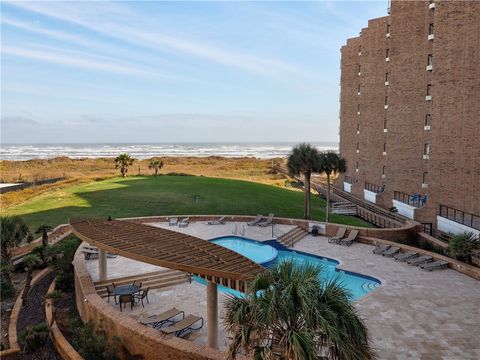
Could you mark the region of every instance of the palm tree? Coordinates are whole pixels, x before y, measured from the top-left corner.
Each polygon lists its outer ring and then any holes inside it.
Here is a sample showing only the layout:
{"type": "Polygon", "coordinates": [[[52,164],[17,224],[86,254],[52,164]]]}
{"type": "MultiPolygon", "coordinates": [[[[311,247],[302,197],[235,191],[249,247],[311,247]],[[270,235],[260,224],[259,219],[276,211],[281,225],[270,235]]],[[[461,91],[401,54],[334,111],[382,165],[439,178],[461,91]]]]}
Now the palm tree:
{"type": "Polygon", "coordinates": [[[310,186],[311,174],[318,171],[319,167],[320,154],[317,149],[309,144],[303,143],[294,147],[289,154],[287,164],[289,171],[293,176],[303,174],[304,176],[304,219],[310,219],[310,186]]]}
{"type": "Polygon", "coordinates": [[[122,177],[126,177],[127,171],[128,171],[128,167],[132,165],[135,160],[126,153],[122,154],[121,154],[115,158],[115,169],[120,168],[121,173],[122,177]]]}
{"type": "Polygon", "coordinates": [[[232,336],[232,342],[229,348],[229,358],[234,359],[239,351],[243,350],[250,357],[256,359],[286,359],[305,360],[322,359],[365,360],[374,359],[375,355],[369,344],[367,329],[363,321],[358,315],[355,308],[350,301],[349,293],[336,280],[326,281],[320,279],[321,267],[308,263],[299,265],[290,260],[282,262],[260,274],[250,283],[248,294],[243,297],[229,297],[225,304],[226,313],[224,321],[227,330],[232,336]]]}
{"type": "Polygon", "coordinates": [[[347,169],[345,159],[341,157],[338,153],[331,151],[328,151],[320,153],[320,167],[319,172],[326,174],[327,178],[326,213],[326,222],[329,222],[330,202],[331,175],[336,175],[340,173],[345,173],[347,169]]]}
{"type": "Polygon", "coordinates": [[[42,255],[44,262],[46,258],[46,253],[48,245],[49,238],[48,237],[48,232],[49,232],[53,229],[52,227],[48,225],[42,224],[37,229],[35,233],[38,234],[42,234],[42,246],[43,248],[42,255]]]}
{"type": "MultiPolygon", "coordinates": [[[[3,267],[6,269],[10,269],[11,259],[11,251],[25,241],[30,242],[34,239],[29,228],[19,216],[5,216],[0,218],[1,226],[0,243],[1,241],[1,252],[2,262],[6,263],[9,266],[3,267]]],[[[7,282],[11,283],[10,271],[6,270],[3,275],[4,275],[7,282]]]]}
{"type": "Polygon", "coordinates": [[[25,256],[22,260],[22,262],[25,266],[27,273],[26,280],[22,296],[23,305],[27,306],[27,299],[28,293],[31,287],[31,285],[33,274],[34,267],[41,264],[42,262],[41,258],[38,255],[34,254],[30,254],[25,256]]]}
{"type": "Polygon", "coordinates": [[[149,165],[149,169],[154,169],[155,175],[156,176],[158,175],[158,171],[163,167],[163,161],[162,161],[158,159],[154,158],[150,160],[149,165]]]}

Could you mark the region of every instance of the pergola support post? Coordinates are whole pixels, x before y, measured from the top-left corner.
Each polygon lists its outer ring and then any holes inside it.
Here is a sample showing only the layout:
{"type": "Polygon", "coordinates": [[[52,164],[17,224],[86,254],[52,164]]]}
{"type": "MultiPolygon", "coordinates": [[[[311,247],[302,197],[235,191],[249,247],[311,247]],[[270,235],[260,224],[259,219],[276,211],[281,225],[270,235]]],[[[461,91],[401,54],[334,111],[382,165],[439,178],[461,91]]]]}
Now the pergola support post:
{"type": "Polygon", "coordinates": [[[107,262],[106,251],[101,249],[99,249],[99,280],[102,281],[107,280],[107,262]]]}
{"type": "Polygon", "coordinates": [[[208,346],[217,349],[218,347],[218,297],[217,284],[207,280],[207,318],[208,340],[208,346]]]}

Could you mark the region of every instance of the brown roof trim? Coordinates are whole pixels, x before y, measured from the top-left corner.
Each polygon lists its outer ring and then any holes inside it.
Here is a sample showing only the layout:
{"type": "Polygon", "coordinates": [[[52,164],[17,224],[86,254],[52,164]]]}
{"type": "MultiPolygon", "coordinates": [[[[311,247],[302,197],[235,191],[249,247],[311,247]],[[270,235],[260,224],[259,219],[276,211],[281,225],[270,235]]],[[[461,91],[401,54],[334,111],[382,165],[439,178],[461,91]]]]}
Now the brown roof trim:
{"type": "Polygon", "coordinates": [[[257,274],[263,272],[264,268],[247,258],[235,252],[205,240],[189,235],[170,230],[132,222],[115,220],[108,221],[103,219],[85,218],[73,218],[68,220],[74,234],[84,241],[105,250],[122,256],[154,265],[188,272],[202,276],[214,277],[245,282],[252,280],[257,274]]]}

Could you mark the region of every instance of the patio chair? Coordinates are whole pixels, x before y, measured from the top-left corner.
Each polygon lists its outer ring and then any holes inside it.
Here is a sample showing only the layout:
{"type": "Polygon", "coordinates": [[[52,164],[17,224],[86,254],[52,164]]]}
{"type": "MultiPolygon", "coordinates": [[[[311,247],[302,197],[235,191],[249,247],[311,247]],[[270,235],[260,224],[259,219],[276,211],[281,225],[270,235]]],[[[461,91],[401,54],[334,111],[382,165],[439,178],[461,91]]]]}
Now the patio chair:
{"type": "Polygon", "coordinates": [[[129,294],[127,295],[121,295],[119,296],[119,300],[120,310],[122,311],[123,308],[125,308],[126,304],[128,304],[129,303],[131,307],[131,311],[132,309],[133,311],[134,301],[135,303],[133,295],[129,294]],[[123,307],[122,306],[123,303],[123,307]]]}
{"type": "Polygon", "coordinates": [[[328,242],[331,243],[338,243],[338,241],[344,237],[346,233],[347,229],[343,227],[341,227],[337,230],[337,234],[335,236],[328,238],[328,242]]]}
{"type": "Polygon", "coordinates": [[[258,223],[258,226],[262,227],[266,227],[267,226],[272,225],[272,223],[274,215],[273,213],[270,213],[267,218],[267,219],[258,223]]]}
{"type": "Polygon", "coordinates": [[[392,257],[401,251],[399,247],[390,247],[390,248],[382,253],[382,256],[388,257],[392,257]]]}
{"type": "Polygon", "coordinates": [[[190,222],[189,217],[187,217],[183,219],[178,223],[179,228],[180,227],[187,227],[189,223],[190,222]]]}
{"type": "Polygon", "coordinates": [[[208,225],[221,225],[225,224],[225,222],[226,216],[224,216],[220,217],[220,218],[216,220],[212,220],[207,222],[208,225]]]}
{"type": "Polygon", "coordinates": [[[148,296],[149,288],[148,286],[146,289],[139,289],[141,290],[137,293],[133,295],[135,301],[137,301],[137,303],[141,302],[143,308],[144,306],[144,299],[148,300],[147,301],[148,304],[149,302],[148,296]]]}
{"type": "Polygon", "coordinates": [[[191,331],[196,331],[200,330],[203,326],[203,318],[192,315],[188,315],[187,317],[175,324],[162,329],[160,330],[167,334],[172,334],[178,337],[180,337],[191,331]],[[195,327],[194,326],[197,322],[201,322],[199,326],[195,327]]]}
{"type": "Polygon", "coordinates": [[[415,257],[418,256],[418,253],[413,251],[409,251],[411,252],[400,253],[395,255],[394,258],[394,259],[398,261],[405,262],[410,259],[415,257]]]}
{"type": "Polygon", "coordinates": [[[168,222],[169,226],[176,226],[178,221],[178,218],[176,217],[170,217],[169,219],[168,217],[168,222]]]}
{"type": "Polygon", "coordinates": [[[117,299],[115,294],[114,293],[115,289],[115,285],[112,283],[111,285],[107,285],[106,287],[107,293],[107,302],[109,302],[111,296],[113,296],[116,305],[117,303],[117,299]]]}
{"type": "Polygon", "coordinates": [[[418,266],[421,264],[429,262],[430,262],[434,259],[430,256],[418,256],[420,257],[413,258],[409,260],[407,260],[407,262],[409,265],[418,266]]]}
{"type": "Polygon", "coordinates": [[[263,216],[262,214],[257,214],[257,215],[253,221],[247,222],[247,225],[250,226],[256,226],[261,220],[263,216]]]}
{"type": "Polygon", "coordinates": [[[390,245],[382,244],[378,244],[375,249],[372,251],[374,255],[375,254],[380,255],[391,247],[390,245]]]}
{"type": "Polygon", "coordinates": [[[437,261],[424,263],[419,265],[422,269],[430,271],[435,270],[444,269],[448,267],[448,261],[440,260],[437,261]]]}
{"type": "Polygon", "coordinates": [[[351,246],[352,243],[356,240],[359,233],[359,231],[357,230],[351,230],[347,238],[338,240],[337,244],[342,245],[351,246]]]}
{"type": "Polygon", "coordinates": [[[185,317],[185,311],[179,310],[174,307],[174,308],[168,310],[159,314],[147,316],[142,316],[138,317],[138,321],[143,324],[149,326],[156,328],[161,328],[164,324],[169,323],[175,323],[174,318],[182,314],[182,321],[185,317]]]}

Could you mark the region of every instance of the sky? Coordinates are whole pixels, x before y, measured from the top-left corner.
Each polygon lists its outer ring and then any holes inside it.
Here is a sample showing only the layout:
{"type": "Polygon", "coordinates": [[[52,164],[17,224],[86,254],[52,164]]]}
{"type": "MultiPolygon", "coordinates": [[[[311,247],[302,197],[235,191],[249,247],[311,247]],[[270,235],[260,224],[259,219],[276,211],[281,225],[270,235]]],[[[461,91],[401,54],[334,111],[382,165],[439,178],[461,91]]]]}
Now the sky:
{"type": "Polygon", "coordinates": [[[258,1],[201,1],[133,1],[31,2],[1,1],[1,142],[5,143],[227,142],[298,141],[338,141],[339,112],[340,48],[349,37],[357,36],[369,19],[386,15],[387,1],[258,1]]]}

